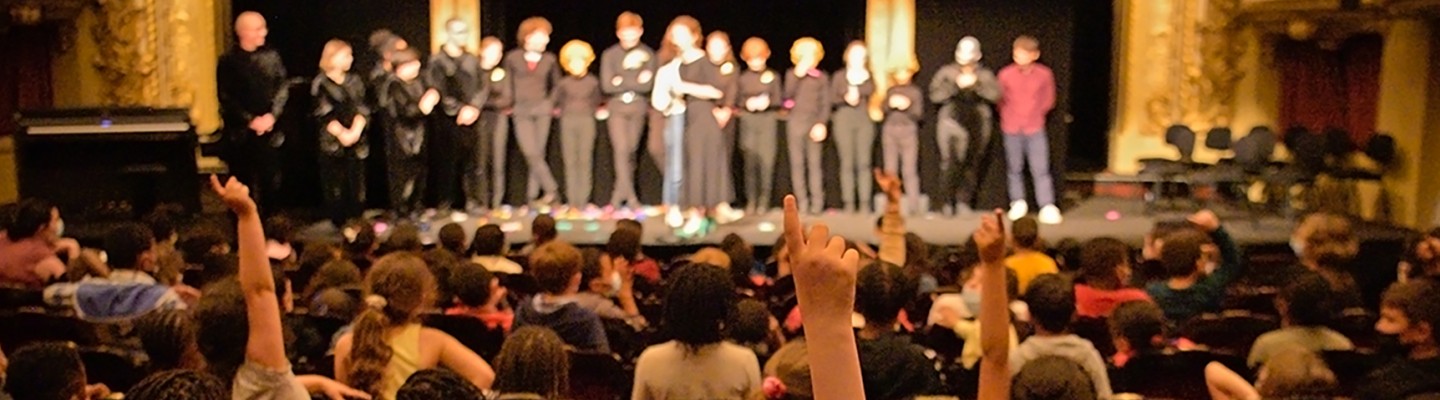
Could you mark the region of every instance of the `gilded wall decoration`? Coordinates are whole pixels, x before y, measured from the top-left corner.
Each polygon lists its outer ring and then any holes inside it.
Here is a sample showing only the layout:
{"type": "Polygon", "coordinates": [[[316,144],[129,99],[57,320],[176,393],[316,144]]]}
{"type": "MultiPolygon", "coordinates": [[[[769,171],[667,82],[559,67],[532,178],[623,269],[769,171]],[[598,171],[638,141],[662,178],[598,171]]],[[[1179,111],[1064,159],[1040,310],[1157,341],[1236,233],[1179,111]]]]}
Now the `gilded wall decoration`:
{"type": "Polygon", "coordinates": [[[155,16],[156,0],[98,0],[95,14],[98,21],[90,28],[98,48],[93,64],[105,83],[101,88],[103,105],[124,107],[149,105],[159,94],[158,81],[159,57],[156,47],[157,28],[155,16]]]}
{"type": "Polygon", "coordinates": [[[1166,126],[1181,123],[1196,127],[1225,126],[1234,118],[1233,106],[1238,85],[1245,75],[1237,66],[1247,49],[1246,41],[1238,39],[1242,26],[1237,22],[1240,0],[1198,0],[1194,1],[1174,2],[1168,20],[1150,34],[1153,43],[1162,45],[1150,47],[1148,57],[1153,60],[1166,60],[1157,67],[1163,69],[1162,84],[1156,86],[1146,100],[1147,122],[1144,132],[1154,134],[1162,133],[1166,126]]]}

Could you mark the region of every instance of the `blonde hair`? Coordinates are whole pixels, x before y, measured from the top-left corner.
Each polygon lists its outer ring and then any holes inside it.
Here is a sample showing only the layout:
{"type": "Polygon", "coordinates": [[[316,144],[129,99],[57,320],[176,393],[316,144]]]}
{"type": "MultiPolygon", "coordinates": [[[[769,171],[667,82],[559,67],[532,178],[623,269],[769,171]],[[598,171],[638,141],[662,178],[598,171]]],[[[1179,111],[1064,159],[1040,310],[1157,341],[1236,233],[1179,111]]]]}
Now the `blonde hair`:
{"type": "Polygon", "coordinates": [[[548,20],[543,17],[536,16],[528,18],[522,21],[518,29],[518,35],[517,40],[523,43],[525,38],[538,31],[542,31],[548,35],[553,32],[553,26],[548,20]]]}
{"type": "Polygon", "coordinates": [[[812,37],[802,37],[793,43],[790,51],[792,63],[798,63],[803,56],[812,56],[817,62],[823,59],[824,55],[823,45],[816,39],[812,37]]]}
{"type": "Polygon", "coordinates": [[[561,65],[567,72],[573,75],[581,75],[588,68],[595,58],[595,54],[591,45],[586,42],[579,40],[571,40],[561,47],[559,56],[561,65]],[[580,70],[571,70],[571,62],[577,60],[583,60],[585,65],[584,69],[580,70]]]}
{"type": "Polygon", "coordinates": [[[349,51],[353,52],[351,45],[344,41],[339,39],[331,39],[324,45],[318,65],[322,72],[331,70],[332,67],[331,60],[337,54],[342,51],[349,51]]]}
{"type": "Polygon", "coordinates": [[[747,61],[754,58],[769,58],[771,55],[771,50],[766,41],[758,37],[750,37],[742,45],[740,52],[742,59],[747,61]]]}
{"type": "Polygon", "coordinates": [[[1278,398],[1313,395],[1331,395],[1338,386],[1336,376],[1319,355],[1295,345],[1287,345],[1283,350],[1273,355],[1263,367],[1263,377],[1257,384],[1256,389],[1263,398],[1278,398]]]}
{"type": "Polygon", "coordinates": [[[716,247],[707,247],[701,249],[692,255],[690,259],[691,263],[696,264],[707,264],[717,266],[728,270],[732,264],[728,254],[716,247]]]}
{"type": "Polygon", "coordinates": [[[1303,257],[1327,267],[1342,267],[1356,256],[1359,250],[1359,243],[1348,220],[1338,215],[1323,212],[1311,214],[1305,217],[1295,231],[1295,237],[1301,240],[1304,246],[1303,257]]]}

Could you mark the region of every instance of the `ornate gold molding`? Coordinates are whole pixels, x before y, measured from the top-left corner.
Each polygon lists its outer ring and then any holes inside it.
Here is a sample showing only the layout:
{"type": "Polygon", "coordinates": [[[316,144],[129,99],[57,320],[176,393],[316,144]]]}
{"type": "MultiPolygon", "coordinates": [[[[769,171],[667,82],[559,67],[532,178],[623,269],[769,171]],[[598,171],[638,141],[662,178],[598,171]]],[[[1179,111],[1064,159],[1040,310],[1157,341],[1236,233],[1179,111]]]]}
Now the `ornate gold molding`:
{"type": "Polygon", "coordinates": [[[143,106],[158,97],[157,74],[159,63],[156,47],[155,0],[99,0],[95,14],[98,20],[90,29],[98,49],[92,63],[104,81],[101,99],[105,106],[143,106]]]}
{"type": "Polygon", "coordinates": [[[1150,35],[1151,43],[1147,56],[1150,60],[1162,60],[1156,67],[1162,69],[1163,84],[1155,86],[1146,99],[1147,124],[1143,132],[1154,133],[1163,132],[1165,126],[1179,123],[1198,128],[1228,125],[1235,115],[1233,106],[1238,85],[1245,75],[1237,67],[1247,48],[1246,42],[1238,39],[1241,28],[1236,21],[1241,0],[1196,0],[1174,2],[1167,21],[1159,25],[1150,35]]]}

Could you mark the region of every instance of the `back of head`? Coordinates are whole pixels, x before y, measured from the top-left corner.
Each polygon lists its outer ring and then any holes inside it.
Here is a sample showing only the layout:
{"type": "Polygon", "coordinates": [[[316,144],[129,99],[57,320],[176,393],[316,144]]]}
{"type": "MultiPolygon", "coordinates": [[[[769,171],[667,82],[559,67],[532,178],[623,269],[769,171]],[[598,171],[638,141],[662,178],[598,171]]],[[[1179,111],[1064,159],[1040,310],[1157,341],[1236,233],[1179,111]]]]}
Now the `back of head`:
{"type": "Polygon", "coordinates": [[[1327,398],[1335,392],[1338,386],[1336,376],[1319,355],[1295,345],[1288,346],[1271,356],[1260,372],[1260,378],[1256,383],[1256,389],[1263,398],[1270,399],[1316,396],[1320,398],[1327,398]]]}
{"type": "Polygon", "coordinates": [[[296,221],[284,215],[274,215],[265,219],[263,228],[266,237],[282,243],[289,243],[294,240],[296,228],[296,221]]]}
{"type": "Polygon", "coordinates": [[[480,399],[485,398],[483,392],[472,383],[455,373],[444,369],[428,369],[415,372],[409,377],[396,393],[395,400],[465,399],[480,399]]]}
{"type": "Polygon", "coordinates": [[[456,266],[451,272],[450,281],[455,297],[459,300],[460,304],[471,307],[477,307],[485,305],[491,296],[491,283],[497,278],[492,272],[479,264],[467,262],[456,266]]]}
{"type": "Polygon", "coordinates": [[[875,262],[864,267],[858,272],[856,287],[856,307],[869,324],[884,324],[893,325],[900,310],[916,296],[917,283],[898,266],[889,263],[875,262]]]}
{"type": "Polygon", "coordinates": [[[212,224],[204,223],[199,223],[185,230],[177,246],[184,256],[186,262],[192,264],[200,264],[202,259],[207,255],[214,253],[215,249],[224,247],[228,244],[227,239],[221,229],[212,224]]]}
{"type": "Polygon", "coordinates": [[[67,342],[41,342],[20,348],[9,356],[9,364],[5,381],[5,390],[16,400],[66,400],[83,398],[87,381],[86,371],[75,345],[67,342]]]}
{"type": "Polygon", "coordinates": [[[616,230],[625,229],[634,231],[638,235],[643,235],[643,225],[639,221],[632,219],[623,219],[616,222],[616,230]]]}
{"type": "Polygon", "coordinates": [[[732,264],[729,255],[718,248],[712,247],[705,247],[693,254],[690,258],[691,263],[703,263],[719,267],[722,269],[729,270],[732,264]]]}
{"type": "Polygon", "coordinates": [[[1412,326],[1419,324],[1428,324],[1431,335],[1430,339],[1435,343],[1440,343],[1440,281],[1429,279],[1421,279],[1393,285],[1383,293],[1381,302],[1382,314],[1385,308],[1391,308],[1400,311],[1412,326]]]}
{"type": "Polygon", "coordinates": [[[368,255],[374,250],[378,237],[376,233],[374,224],[368,221],[360,220],[353,220],[347,224],[342,230],[342,236],[344,240],[344,248],[347,254],[353,255],[368,255]]]}
{"type": "Polygon", "coordinates": [[[436,291],[432,298],[439,307],[447,307],[453,299],[453,286],[450,280],[453,269],[459,266],[464,261],[456,254],[445,251],[429,251],[420,254],[422,259],[436,281],[436,291]]]}
{"type": "Polygon", "coordinates": [[[354,323],[349,376],[352,387],[373,395],[380,392],[386,370],[393,352],[385,337],[386,329],[415,322],[423,308],[429,306],[435,296],[436,284],[434,277],[424,261],[418,256],[408,253],[396,253],[380,258],[365,277],[364,300],[366,308],[356,319],[354,323]]]}
{"type": "Polygon", "coordinates": [[[765,340],[769,332],[770,313],[765,303],[755,299],[747,298],[736,303],[734,311],[730,320],[725,326],[727,338],[738,343],[759,343],[765,340]]]}
{"type": "Polygon", "coordinates": [[[1192,276],[1201,270],[1198,265],[1203,256],[1203,247],[1211,243],[1210,238],[1203,233],[1196,229],[1186,229],[1176,231],[1164,237],[1160,253],[1160,260],[1169,278],[1176,278],[1192,276]]]}
{"type": "Polygon", "coordinates": [[[639,256],[641,248],[641,233],[636,229],[622,227],[617,225],[617,229],[611,233],[605,246],[605,253],[613,257],[620,257],[629,260],[633,260],[639,256]]]}
{"type": "Polygon", "coordinates": [[[494,362],[496,376],[492,389],[501,393],[532,393],[547,398],[556,398],[566,392],[568,388],[569,356],[565,348],[565,343],[557,334],[547,328],[536,326],[526,326],[517,329],[508,336],[494,362]]]}
{"type": "Polygon", "coordinates": [[[419,228],[413,224],[407,223],[401,223],[393,227],[385,243],[385,249],[386,253],[403,251],[406,252],[419,252],[423,250],[424,245],[420,236],[419,228]]]}
{"type": "Polygon", "coordinates": [[[731,263],[732,276],[742,280],[746,278],[756,262],[753,247],[736,233],[730,233],[722,241],[720,248],[725,252],[731,263]]]}
{"type": "Polygon", "coordinates": [[[1097,395],[1089,376],[1078,363],[1058,356],[1045,356],[1029,362],[1013,377],[1011,389],[1011,400],[1073,400],[1096,399],[1097,395]]]}
{"type": "Polygon", "coordinates": [[[1121,241],[1111,237],[1099,237],[1085,243],[1079,257],[1080,275],[1089,285],[1114,289],[1124,285],[1117,273],[1117,267],[1128,263],[1131,255],[1130,247],[1121,241]]]}
{"type": "Polygon", "coordinates": [[[244,294],[238,280],[233,276],[206,286],[192,317],[196,325],[196,338],[199,350],[206,360],[208,371],[225,382],[231,382],[245,358],[245,348],[248,341],[249,328],[244,294]]]}
{"type": "Polygon", "coordinates": [[[164,370],[180,368],[197,369],[201,365],[197,348],[197,328],[186,310],[157,310],[146,314],[137,320],[135,327],[136,336],[139,336],[143,349],[149,358],[151,370],[164,370]]]}
{"type": "Polygon", "coordinates": [[[306,291],[306,301],[310,301],[308,297],[326,289],[333,288],[358,287],[362,282],[364,277],[358,267],[352,261],[340,259],[327,262],[320,267],[312,276],[306,291]]]}
{"type": "Polygon", "coordinates": [[[1113,310],[1108,322],[1111,334],[1117,341],[1124,340],[1134,351],[1154,350],[1162,348],[1167,322],[1162,309],[1154,303],[1146,300],[1133,300],[1121,304],[1113,310]]]}
{"type": "Polygon", "coordinates": [[[1316,263],[1322,268],[1337,269],[1342,269],[1359,253],[1359,243],[1349,222],[1346,218],[1334,214],[1324,213],[1315,213],[1305,217],[1295,231],[1294,236],[1303,247],[1301,255],[1304,259],[1316,263]]]}
{"type": "Polygon", "coordinates": [[[143,225],[132,223],[125,223],[112,228],[106,235],[103,246],[107,257],[107,262],[111,267],[121,269],[134,269],[142,267],[144,257],[153,247],[155,242],[151,230],[143,225]]]}
{"type": "Polygon", "coordinates": [[[547,214],[541,214],[536,216],[532,222],[531,231],[536,244],[542,244],[554,240],[558,235],[556,224],[556,220],[551,216],[547,214]]]}
{"type": "Polygon", "coordinates": [[[1277,304],[1289,323],[1295,326],[1322,326],[1328,323],[1337,311],[1335,297],[1328,282],[1323,277],[1316,273],[1306,271],[1295,278],[1281,289],[1278,295],[1277,304]]]}
{"type": "Polygon", "coordinates": [[[583,264],[583,258],[579,250],[568,243],[556,241],[539,246],[530,256],[529,265],[529,272],[535,278],[538,288],[542,291],[553,294],[562,294],[570,290],[573,281],[580,272],[583,264]]]}
{"type": "Polygon", "coordinates": [[[24,239],[36,236],[44,228],[48,226],[52,219],[52,211],[55,207],[42,199],[24,199],[15,205],[6,228],[6,235],[12,240],[24,239]]]}
{"type": "Polygon", "coordinates": [[[472,255],[483,256],[499,256],[503,254],[506,243],[505,240],[505,234],[499,226],[494,224],[487,224],[477,228],[471,243],[470,252],[472,255]]]}
{"type": "Polygon", "coordinates": [[[1045,274],[1034,278],[1024,296],[1024,300],[1028,305],[1034,321],[1047,332],[1056,333],[1064,332],[1072,320],[1076,309],[1074,292],[1071,283],[1066,279],[1056,274],[1045,274]]]}
{"type": "Polygon", "coordinates": [[[451,222],[442,226],[438,233],[438,240],[442,248],[449,250],[458,254],[463,254],[465,250],[465,242],[466,236],[463,228],[460,224],[451,222]]]}
{"type": "Polygon", "coordinates": [[[184,210],[175,204],[162,204],[157,206],[142,218],[142,222],[151,230],[155,240],[158,242],[167,242],[176,236],[177,232],[177,225],[184,210]]]}
{"type": "Polygon", "coordinates": [[[1037,219],[1030,216],[1026,216],[1017,220],[1012,223],[1011,232],[1012,237],[1016,246],[1020,248],[1032,250],[1038,250],[1036,247],[1040,242],[1039,224],[1037,219]]]}
{"type": "MultiPolygon", "coordinates": [[[[602,269],[601,260],[602,251],[592,248],[586,248],[581,251],[582,256],[581,275],[581,283],[582,287],[586,286],[596,278],[601,278],[602,269]]],[[[610,277],[604,277],[607,279],[610,277]]]]}
{"type": "Polygon", "coordinates": [[[124,394],[126,399],[143,400],[222,400],[231,398],[229,391],[224,383],[216,377],[208,373],[198,371],[181,369],[174,369],[153,374],[138,383],[124,394]]]}
{"type": "Polygon", "coordinates": [[[674,339],[691,348],[719,342],[723,339],[722,328],[724,322],[731,313],[734,302],[734,286],[726,270],[710,264],[690,264],[674,272],[665,298],[664,321],[664,328],[674,339]]]}

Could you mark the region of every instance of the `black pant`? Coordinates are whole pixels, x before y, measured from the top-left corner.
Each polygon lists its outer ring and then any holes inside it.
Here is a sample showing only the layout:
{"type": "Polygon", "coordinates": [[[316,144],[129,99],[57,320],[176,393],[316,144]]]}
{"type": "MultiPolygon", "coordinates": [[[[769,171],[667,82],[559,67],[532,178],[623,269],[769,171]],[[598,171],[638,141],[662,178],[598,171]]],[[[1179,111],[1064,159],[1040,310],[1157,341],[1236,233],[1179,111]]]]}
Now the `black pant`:
{"type": "Polygon", "coordinates": [[[253,131],[243,128],[244,132],[230,133],[226,135],[232,138],[224,154],[224,159],[231,175],[249,186],[251,195],[255,200],[261,212],[267,214],[275,210],[283,177],[283,170],[278,147],[283,143],[283,133],[273,131],[263,136],[255,136],[253,131]]]}
{"type": "Polygon", "coordinates": [[[773,180],[775,164],[777,156],[778,130],[776,114],[772,112],[748,113],[739,116],[739,143],[744,173],[744,191],[749,207],[761,211],[768,210],[771,205],[770,196],[773,190],[773,180]]]}
{"type": "Polygon", "coordinates": [[[450,210],[459,194],[458,189],[460,182],[461,170],[460,159],[463,136],[468,135],[466,127],[462,127],[456,124],[454,117],[441,114],[434,121],[434,128],[427,137],[426,147],[429,154],[430,167],[429,172],[437,208],[446,211],[450,210]]]}
{"type": "Polygon", "coordinates": [[[386,158],[388,185],[388,193],[392,210],[403,215],[412,214],[424,208],[423,201],[425,190],[427,186],[427,164],[428,160],[424,151],[414,155],[406,154],[393,139],[387,142],[386,151],[386,158]]]}
{"type": "MultiPolygon", "coordinates": [[[[948,204],[972,206],[975,200],[975,195],[978,191],[980,162],[988,146],[990,133],[988,127],[982,126],[975,131],[957,121],[941,118],[937,127],[937,141],[940,147],[942,175],[948,204]]],[[[982,119],[982,123],[990,123],[982,119]]]]}
{"type": "Polygon", "coordinates": [[[489,179],[482,179],[475,192],[471,193],[472,198],[483,202],[488,194],[489,207],[498,207],[503,204],[506,178],[506,159],[509,131],[509,119],[497,110],[483,110],[477,123],[478,140],[474,155],[476,160],[474,173],[488,175],[489,179]]]}
{"type": "Polygon", "coordinates": [[[814,213],[823,212],[825,204],[825,194],[823,185],[822,160],[822,144],[811,140],[809,134],[814,125],[826,123],[823,121],[816,121],[793,117],[787,121],[787,142],[792,188],[792,192],[795,196],[799,207],[809,207],[808,211],[814,213]]]}
{"type": "Polygon", "coordinates": [[[351,154],[340,155],[321,155],[319,162],[319,169],[321,180],[322,197],[323,203],[330,216],[332,222],[338,227],[344,226],[345,221],[362,215],[365,198],[365,161],[351,154]]]}

